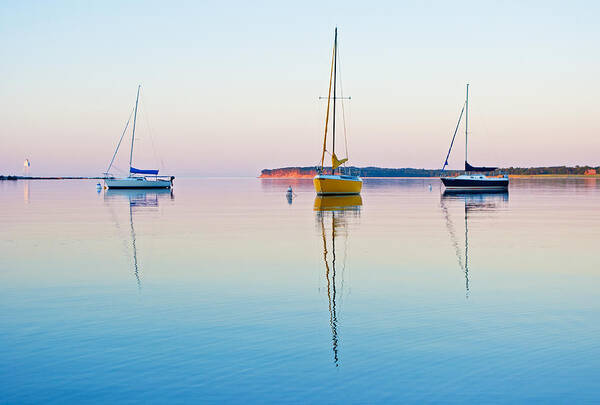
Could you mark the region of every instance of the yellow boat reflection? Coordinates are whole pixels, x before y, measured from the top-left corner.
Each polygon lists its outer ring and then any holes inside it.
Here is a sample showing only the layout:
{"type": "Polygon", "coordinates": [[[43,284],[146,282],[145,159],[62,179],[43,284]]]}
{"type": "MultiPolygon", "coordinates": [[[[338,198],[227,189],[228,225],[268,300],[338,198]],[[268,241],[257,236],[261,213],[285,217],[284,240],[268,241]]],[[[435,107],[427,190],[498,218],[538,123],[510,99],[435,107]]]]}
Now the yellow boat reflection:
{"type": "Polygon", "coordinates": [[[362,205],[362,197],[359,195],[347,195],[343,196],[317,196],[314,201],[314,211],[336,211],[355,210],[359,210],[362,205]]]}
{"type": "Polygon", "coordinates": [[[338,332],[338,328],[340,320],[339,313],[339,304],[344,292],[344,277],[348,252],[349,224],[357,222],[362,204],[362,199],[360,195],[352,195],[348,196],[316,196],[314,204],[314,208],[320,229],[323,247],[322,256],[324,264],[327,297],[328,301],[329,323],[331,330],[331,337],[333,357],[333,362],[337,368],[339,365],[339,354],[340,338],[338,332]],[[342,241],[340,248],[339,244],[340,237],[342,241]],[[328,232],[330,236],[330,242],[328,242],[328,232]],[[329,219],[332,221],[328,227],[329,219]]]}

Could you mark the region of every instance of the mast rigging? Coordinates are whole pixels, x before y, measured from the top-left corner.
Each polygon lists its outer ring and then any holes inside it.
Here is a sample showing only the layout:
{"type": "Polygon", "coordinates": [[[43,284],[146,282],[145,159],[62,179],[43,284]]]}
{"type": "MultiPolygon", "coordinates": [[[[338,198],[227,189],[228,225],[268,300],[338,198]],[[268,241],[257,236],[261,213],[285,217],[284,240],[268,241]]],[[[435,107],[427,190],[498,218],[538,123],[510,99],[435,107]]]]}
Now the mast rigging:
{"type": "Polygon", "coordinates": [[[135,110],[134,115],[133,129],[132,134],[131,146],[129,163],[130,169],[131,171],[132,163],[132,159],[134,146],[134,142],[136,123],[137,112],[138,106],[139,96],[141,85],[138,85],[136,100],[135,110]]]}

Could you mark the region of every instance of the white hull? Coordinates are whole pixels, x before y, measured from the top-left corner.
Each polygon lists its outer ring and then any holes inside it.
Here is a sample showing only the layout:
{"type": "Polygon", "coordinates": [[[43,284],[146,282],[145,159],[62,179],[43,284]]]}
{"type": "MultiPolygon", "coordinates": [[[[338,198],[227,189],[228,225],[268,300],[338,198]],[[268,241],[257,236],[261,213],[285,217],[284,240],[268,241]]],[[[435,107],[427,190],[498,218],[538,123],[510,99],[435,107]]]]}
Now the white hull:
{"type": "Polygon", "coordinates": [[[160,188],[172,188],[172,181],[164,179],[148,179],[144,177],[128,177],[126,178],[119,178],[105,179],[105,184],[107,188],[112,189],[137,189],[160,188]]]}

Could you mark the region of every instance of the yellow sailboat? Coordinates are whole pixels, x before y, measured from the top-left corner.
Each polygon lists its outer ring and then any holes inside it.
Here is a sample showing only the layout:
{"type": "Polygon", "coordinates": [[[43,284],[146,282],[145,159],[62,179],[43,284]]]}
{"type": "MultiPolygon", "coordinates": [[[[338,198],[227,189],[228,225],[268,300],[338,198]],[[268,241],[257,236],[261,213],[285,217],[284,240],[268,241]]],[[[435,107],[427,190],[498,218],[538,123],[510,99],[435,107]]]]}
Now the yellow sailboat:
{"type": "Polygon", "coordinates": [[[336,169],[343,164],[348,161],[348,157],[339,160],[335,153],[336,107],[336,89],[337,85],[336,81],[337,71],[337,26],[335,32],[333,53],[330,76],[329,89],[327,100],[327,108],[323,146],[321,164],[318,174],[314,177],[313,182],[317,195],[344,195],[359,194],[362,188],[362,179],[357,176],[349,175],[340,173],[336,175],[336,169]],[[332,151],[331,149],[332,165],[331,174],[325,174],[324,162],[327,143],[327,135],[330,107],[332,99],[333,100],[332,133],[332,151]],[[332,95],[332,87],[333,89],[333,98],[332,95]]]}

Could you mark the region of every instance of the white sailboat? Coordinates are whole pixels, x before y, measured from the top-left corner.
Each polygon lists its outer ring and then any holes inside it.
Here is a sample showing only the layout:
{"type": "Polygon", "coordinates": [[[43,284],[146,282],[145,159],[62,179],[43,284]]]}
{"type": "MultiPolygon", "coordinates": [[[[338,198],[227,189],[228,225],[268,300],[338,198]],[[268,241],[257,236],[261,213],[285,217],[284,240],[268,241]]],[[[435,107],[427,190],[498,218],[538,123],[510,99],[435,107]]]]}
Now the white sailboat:
{"type": "Polygon", "coordinates": [[[108,168],[105,173],[104,181],[107,188],[112,189],[167,188],[171,188],[173,185],[174,176],[158,176],[159,169],[138,169],[133,166],[133,155],[138,104],[141,85],[139,85],[137,91],[131,142],[131,146],[129,162],[129,176],[119,178],[110,174],[110,170],[112,166],[126,131],[129,124],[128,120],[122,135],[119,141],[108,168]]]}

